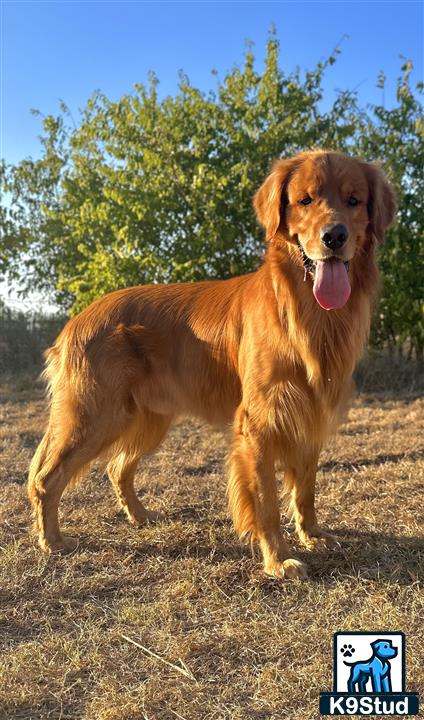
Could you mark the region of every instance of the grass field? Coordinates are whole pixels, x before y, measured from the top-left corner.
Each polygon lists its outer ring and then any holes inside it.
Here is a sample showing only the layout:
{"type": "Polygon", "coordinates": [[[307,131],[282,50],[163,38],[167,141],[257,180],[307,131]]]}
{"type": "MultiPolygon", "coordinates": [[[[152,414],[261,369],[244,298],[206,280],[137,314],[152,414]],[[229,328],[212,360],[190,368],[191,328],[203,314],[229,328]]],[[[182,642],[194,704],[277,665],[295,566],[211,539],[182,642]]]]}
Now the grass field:
{"type": "Polygon", "coordinates": [[[71,557],[44,557],[30,535],[25,483],[28,463],[42,432],[47,410],[39,385],[1,387],[0,472],[1,502],[0,567],[0,636],[2,647],[0,678],[0,719],[111,720],[207,720],[317,719],[319,691],[332,689],[332,634],[338,630],[405,630],[407,637],[407,689],[420,691],[424,705],[424,402],[411,392],[361,394],[356,400],[348,419],[321,458],[318,485],[318,511],[323,525],[340,533],[340,549],[307,553],[296,544],[290,524],[285,523],[298,557],[309,563],[310,577],[305,583],[274,581],[262,575],[260,559],[236,540],[226,511],[224,465],[226,436],[195,421],[178,423],[157,454],[147,459],[139,470],[138,486],[149,507],[166,513],[167,522],[142,529],[131,527],[117,507],[108,479],[96,472],[62,501],[62,525],[67,534],[80,536],[80,547],[71,557]]]}

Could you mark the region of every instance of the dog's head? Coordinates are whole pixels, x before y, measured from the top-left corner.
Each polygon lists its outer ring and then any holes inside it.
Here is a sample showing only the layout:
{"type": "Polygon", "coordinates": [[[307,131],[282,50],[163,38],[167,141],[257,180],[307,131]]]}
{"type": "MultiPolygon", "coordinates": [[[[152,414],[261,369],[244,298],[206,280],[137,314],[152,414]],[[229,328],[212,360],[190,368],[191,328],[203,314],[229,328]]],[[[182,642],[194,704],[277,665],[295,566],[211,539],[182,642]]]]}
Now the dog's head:
{"type": "Polygon", "coordinates": [[[254,204],[259,221],[265,227],[267,240],[282,240],[298,244],[306,270],[314,274],[314,293],[317,300],[325,309],[339,308],[346,303],[350,293],[348,263],[375,239],[379,242],[383,241],[385,231],[393,221],[395,212],[395,198],[393,190],[380,167],[376,165],[332,151],[313,151],[300,154],[293,158],[276,162],[267,178],[254,197],[254,204]]]}
{"type": "Polygon", "coordinates": [[[390,659],[396,657],[398,652],[397,648],[393,647],[391,641],[379,639],[371,643],[375,655],[381,659],[390,659]]]}

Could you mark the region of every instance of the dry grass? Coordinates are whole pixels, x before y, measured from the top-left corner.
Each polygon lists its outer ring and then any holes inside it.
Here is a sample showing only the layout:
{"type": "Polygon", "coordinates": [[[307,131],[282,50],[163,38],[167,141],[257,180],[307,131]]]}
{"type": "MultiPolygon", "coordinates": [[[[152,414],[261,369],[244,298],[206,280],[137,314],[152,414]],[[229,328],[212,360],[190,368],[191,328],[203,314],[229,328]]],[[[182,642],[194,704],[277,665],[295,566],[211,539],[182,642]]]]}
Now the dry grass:
{"type": "Polygon", "coordinates": [[[318,692],[331,689],[331,651],[333,631],[352,629],[404,630],[407,634],[408,689],[424,692],[423,590],[424,550],[423,528],[424,440],[423,402],[411,396],[363,395],[357,400],[348,420],[322,457],[319,478],[318,508],[323,525],[339,530],[343,546],[336,551],[307,554],[296,547],[297,555],[310,563],[310,579],[304,583],[275,582],[262,576],[260,561],[235,539],[226,511],[223,465],[226,437],[193,421],[179,424],[156,455],[144,462],[138,480],[148,506],[166,513],[168,522],[143,529],[131,528],[117,508],[108,480],[96,472],[62,502],[62,525],[69,534],[80,534],[80,548],[72,557],[47,559],[41,555],[28,531],[29,518],[24,486],[28,462],[39,438],[45,417],[45,405],[40,388],[2,387],[0,446],[1,519],[0,600],[0,637],[3,645],[0,675],[0,717],[9,719],[162,720],[318,719],[318,692]],[[124,635],[156,654],[158,658],[124,639],[124,635]]]}

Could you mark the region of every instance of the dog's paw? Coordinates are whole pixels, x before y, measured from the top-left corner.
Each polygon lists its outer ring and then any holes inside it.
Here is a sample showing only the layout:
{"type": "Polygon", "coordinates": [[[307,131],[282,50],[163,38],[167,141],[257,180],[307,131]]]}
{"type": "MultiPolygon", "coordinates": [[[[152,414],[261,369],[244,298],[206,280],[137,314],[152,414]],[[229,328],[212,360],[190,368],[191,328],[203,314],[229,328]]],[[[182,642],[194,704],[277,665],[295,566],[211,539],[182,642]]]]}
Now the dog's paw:
{"type": "Polygon", "coordinates": [[[68,555],[74,552],[78,548],[79,542],[77,538],[66,536],[62,536],[54,542],[49,542],[44,538],[40,538],[39,541],[40,546],[44,552],[50,553],[56,555],[68,555]]]}
{"type": "Polygon", "coordinates": [[[297,579],[303,580],[307,579],[307,566],[300,561],[291,558],[286,560],[273,563],[264,567],[265,573],[271,577],[288,579],[292,580],[297,579]]]}
{"type": "Polygon", "coordinates": [[[336,549],[340,547],[340,543],[338,539],[335,535],[323,530],[316,526],[307,532],[303,530],[298,530],[299,539],[303,546],[308,550],[336,549]]]}
{"type": "Polygon", "coordinates": [[[352,645],[348,644],[344,644],[340,649],[341,654],[345,657],[352,657],[355,651],[355,649],[352,645]]]}
{"type": "Polygon", "coordinates": [[[165,518],[165,516],[157,511],[149,510],[143,507],[139,508],[133,508],[130,510],[126,508],[125,509],[130,523],[140,527],[152,523],[157,523],[163,521],[165,518]]]}

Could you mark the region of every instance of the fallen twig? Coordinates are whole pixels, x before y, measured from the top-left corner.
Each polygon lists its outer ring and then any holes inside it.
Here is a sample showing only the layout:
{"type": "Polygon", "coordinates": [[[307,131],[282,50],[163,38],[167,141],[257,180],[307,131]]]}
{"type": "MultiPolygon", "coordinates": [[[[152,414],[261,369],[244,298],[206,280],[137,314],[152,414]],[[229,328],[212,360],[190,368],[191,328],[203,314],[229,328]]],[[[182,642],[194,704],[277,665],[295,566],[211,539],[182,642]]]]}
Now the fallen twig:
{"type": "Polygon", "coordinates": [[[161,662],[166,665],[176,670],[186,677],[196,682],[196,679],[192,672],[188,669],[184,662],[179,658],[179,660],[182,665],[182,667],[174,664],[163,658],[159,655],[147,648],[131,638],[121,633],[121,637],[130,643],[134,645],[149,655],[153,657],[161,662]]]}

